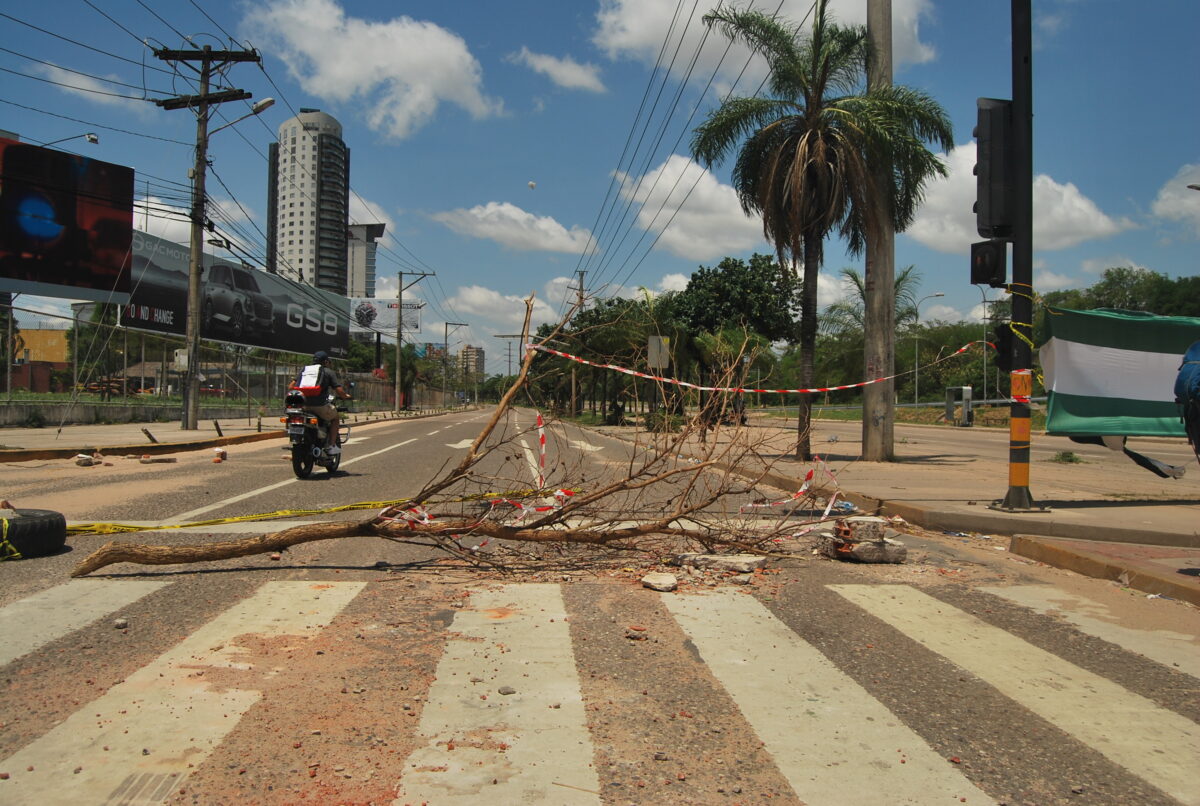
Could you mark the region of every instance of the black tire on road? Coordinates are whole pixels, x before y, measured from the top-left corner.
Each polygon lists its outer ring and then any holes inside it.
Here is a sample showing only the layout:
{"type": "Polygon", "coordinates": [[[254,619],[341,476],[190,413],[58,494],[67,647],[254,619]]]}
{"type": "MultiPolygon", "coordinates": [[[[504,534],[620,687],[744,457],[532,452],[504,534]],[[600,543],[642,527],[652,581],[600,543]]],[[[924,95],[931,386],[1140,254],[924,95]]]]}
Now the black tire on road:
{"type": "Polygon", "coordinates": [[[19,559],[45,556],[56,553],[65,546],[67,534],[65,516],[55,511],[36,509],[21,509],[14,509],[18,517],[6,519],[0,539],[0,559],[19,559]]]}
{"type": "Polygon", "coordinates": [[[312,471],[314,462],[314,458],[311,452],[311,448],[306,444],[293,445],[291,454],[293,471],[296,477],[302,479],[308,478],[312,471]]]}
{"type": "Polygon", "coordinates": [[[325,466],[329,476],[335,475],[340,465],[341,455],[340,453],[327,458],[325,466]]]}

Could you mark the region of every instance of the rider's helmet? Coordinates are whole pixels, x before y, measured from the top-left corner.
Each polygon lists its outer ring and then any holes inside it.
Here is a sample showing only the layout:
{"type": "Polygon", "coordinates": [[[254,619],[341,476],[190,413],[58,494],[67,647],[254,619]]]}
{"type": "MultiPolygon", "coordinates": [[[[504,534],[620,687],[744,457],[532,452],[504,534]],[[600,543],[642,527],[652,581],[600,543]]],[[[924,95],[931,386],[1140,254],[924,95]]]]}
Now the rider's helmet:
{"type": "Polygon", "coordinates": [[[327,352],[323,351],[318,351],[313,354],[313,362],[319,364],[323,364],[329,360],[329,356],[327,352]]]}

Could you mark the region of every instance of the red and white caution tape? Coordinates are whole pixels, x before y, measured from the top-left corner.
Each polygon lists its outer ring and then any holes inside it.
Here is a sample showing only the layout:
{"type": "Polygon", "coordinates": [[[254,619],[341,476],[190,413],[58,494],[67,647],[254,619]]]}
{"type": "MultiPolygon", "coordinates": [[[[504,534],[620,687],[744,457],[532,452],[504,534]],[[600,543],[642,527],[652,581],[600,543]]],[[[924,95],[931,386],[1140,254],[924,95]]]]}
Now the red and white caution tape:
{"type": "MultiPolygon", "coordinates": [[[[582,364],[685,388],[711,392],[726,392],[731,393],[744,392],[774,394],[806,394],[835,391],[859,388],[904,376],[914,371],[905,372],[851,384],[823,387],[788,389],[769,389],[745,387],[723,387],[705,386],[670,378],[650,374],[612,364],[606,364],[595,362],[564,352],[552,349],[540,344],[527,344],[525,349],[540,351],[582,364]]],[[[972,341],[950,354],[932,362],[927,366],[931,367],[963,353],[976,344],[991,344],[985,341],[972,341]]]]}
{"type": "Polygon", "coordinates": [[[542,489],[545,485],[544,475],[545,469],[546,441],[542,414],[539,411],[536,416],[536,424],[538,433],[539,449],[539,463],[538,488],[542,489]]]}

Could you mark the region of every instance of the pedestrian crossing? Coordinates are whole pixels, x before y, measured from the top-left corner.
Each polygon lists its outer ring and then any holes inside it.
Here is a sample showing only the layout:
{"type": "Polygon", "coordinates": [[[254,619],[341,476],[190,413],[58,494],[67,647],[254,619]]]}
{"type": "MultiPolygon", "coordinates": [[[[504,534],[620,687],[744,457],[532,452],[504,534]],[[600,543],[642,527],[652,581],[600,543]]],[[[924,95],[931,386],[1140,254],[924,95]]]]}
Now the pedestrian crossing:
{"type": "MultiPolygon", "coordinates": [[[[141,666],[55,724],[42,725],[22,746],[0,752],[0,804],[148,804],[169,802],[234,803],[227,793],[189,790],[189,779],[210,781],[222,771],[200,775],[213,764],[230,765],[224,746],[234,731],[253,729],[247,715],[263,707],[264,690],[286,685],[303,657],[311,659],[355,640],[385,641],[400,628],[375,607],[416,593],[385,582],[292,580],[262,582],[242,598],[219,605],[215,616],[165,651],[138,660],[141,666]]],[[[475,585],[457,607],[436,611],[426,640],[440,645],[427,689],[401,663],[377,690],[353,691],[363,698],[407,698],[418,719],[403,720],[390,739],[404,749],[371,773],[371,795],[352,802],[454,804],[499,803],[724,802],[735,790],[632,798],[596,759],[614,751],[600,737],[581,676],[595,677],[578,654],[590,598],[554,582],[475,585]]],[[[1057,798],[1015,800],[1004,784],[945,757],[942,745],[888,705],[764,602],[744,589],[728,587],[639,600],[640,614],[657,607],[730,699],[785,784],[783,802],[813,804],[894,804],[1058,802],[1057,798]]],[[[1188,716],[1028,642],[914,586],[902,584],[827,584],[822,589],[900,640],[915,642],[961,675],[982,681],[1012,706],[988,717],[997,722],[1032,713],[1104,758],[1115,781],[1138,780],[1138,802],[1200,804],[1200,726],[1188,716]]],[[[0,631],[0,674],[78,630],[87,630],[148,595],[171,596],[174,581],[74,580],[0,607],[0,624],[21,626],[0,631]]],[[[303,794],[317,783],[317,764],[284,759],[271,771],[279,780],[254,800],[265,803],[338,802],[339,777],[320,778],[321,796],[303,794]]],[[[693,662],[655,649],[636,659],[669,675],[693,662]]],[[[1199,657],[1182,648],[1181,692],[1194,691],[1199,657]]],[[[18,716],[12,703],[0,697],[0,731],[18,716]]],[[[666,758],[698,751],[682,745],[651,754],[666,758]]],[[[605,721],[605,733],[639,734],[636,723],[614,728],[605,721]]],[[[614,613],[610,630],[635,630],[614,613]]],[[[607,623],[589,611],[589,631],[607,623]]],[[[924,673],[900,669],[918,686],[924,673]]],[[[628,590],[621,597],[650,597],[649,592],[628,590]]],[[[1034,772],[1054,782],[1053,768],[1034,772]]],[[[1003,764],[1030,765],[1015,756],[1003,764]]]]}

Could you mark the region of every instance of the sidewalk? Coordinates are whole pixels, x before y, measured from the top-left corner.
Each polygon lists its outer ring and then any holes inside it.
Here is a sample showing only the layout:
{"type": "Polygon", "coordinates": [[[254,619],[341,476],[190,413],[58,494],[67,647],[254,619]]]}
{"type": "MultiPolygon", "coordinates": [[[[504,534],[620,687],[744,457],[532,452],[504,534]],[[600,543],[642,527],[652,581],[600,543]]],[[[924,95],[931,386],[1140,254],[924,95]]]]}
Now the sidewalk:
{"type": "MultiPolygon", "coordinates": [[[[929,530],[1011,536],[1010,550],[1023,556],[1091,576],[1120,580],[1137,589],[1200,604],[1200,468],[1193,462],[1185,479],[1161,480],[1117,455],[1081,464],[1060,464],[1035,457],[1031,464],[1030,492],[1043,511],[1016,514],[988,508],[1008,491],[1007,434],[988,434],[979,455],[962,456],[942,449],[940,442],[954,435],[951,428],[896,425],[895,463],[859,462],[861,424],[816,421],[812,437],[813,450],[821,451],[842,495],[868,513],[897,516],[929,530]]],[[[171,453],[285,436],[277,416],[203,423],[198,431],[182,431],[178,422],[0,429],[0,463],[65,458],[95,451],[110,455],[171,453]]],[[[740,471],[766,474],[764,481],[785,491],[795,491],[811,465],[800,465],[786,450],[794,436],[792,429],[756,419],[750,430],[770,450],[760,451],[759,467],[744,461],[740,471]]],[[[633,427],[601,427],[599,431],[629,440],[638,433],[633,427]]],[[[348,425],[394,419],[394,415],[350,415],[348,425]]]]}

